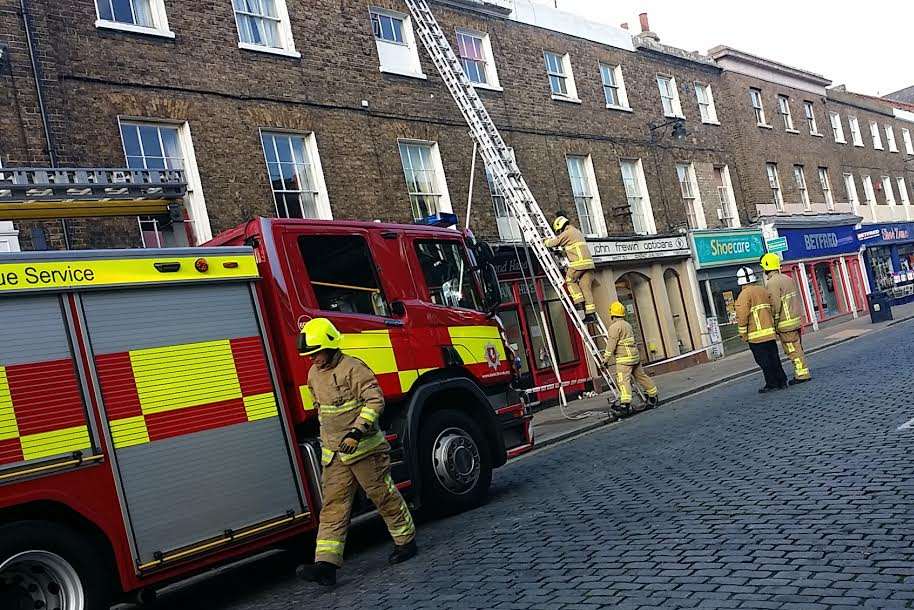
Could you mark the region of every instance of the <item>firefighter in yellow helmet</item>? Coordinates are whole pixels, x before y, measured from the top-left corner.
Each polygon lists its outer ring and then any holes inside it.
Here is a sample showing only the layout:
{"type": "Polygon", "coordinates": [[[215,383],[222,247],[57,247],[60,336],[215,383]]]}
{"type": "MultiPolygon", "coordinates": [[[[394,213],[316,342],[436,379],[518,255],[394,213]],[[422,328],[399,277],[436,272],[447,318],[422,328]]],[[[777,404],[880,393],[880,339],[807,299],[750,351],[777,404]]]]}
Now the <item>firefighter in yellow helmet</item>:
{"type": "Polygon", "coordinates": [[[576,227],[572,225],[564,212],[559,212],[553,223],[553,227],[556,237],[545,240],[544,245],[548,248],[562,247],[569,263],[566,273],[565,283],[570,297],[576,305],[583,306],[586,322],[596,321],[596,306],[593,298],[592,287],[594,279],[594,263],[582,232],[576,227]]]}
{"type": "Polygon", "coordinates": [[[776,334],[770,294],[765,288],[757,284],[754,270],[749,267],[741,267],[737,273],[737,280],[742,289],[735,303],[739,335],[748,343],[754,358],[764,374],[765,384],[758,392],[763,393],[787,387],[787,380],[781,364],[776,339],[776,334]]]}
{"type": "Polygon", "coordinates": [[[636,343],[632,327],[625,319],[626,312],[625,307],[620,301],[614,301],[609,309],[611,321],[607,329],[607,341],[604,362],[608,365],[615,365],[617,386],[619,393],[619,406],[624,415],[631,414],[632,392],[631,380],[632,376],[643,389],[648,401],[647,407],[651,408],[656,406],[659,402],[659,392],[655,383],[644,371],[640,361],[640,353],[636,343]]]}
{"type": "Polygon", "coordinates": [[[804,322],[803,307],[798,285],[792,278],[780,272],[781,262],[777,254],[767,253],[761,259],[761,265],[766,277],[766,286],[771,296],[773,317],[776,325],[776,332],[786,355],[794,365],[794,378],[787,382],[792,385],[809,381],[812,377],[802,347],[801,328],[804,322]]]}
{"type": "Polygon", "coordinates": [[[394,549],[389,558],[390,563],[404,562],[417,554],[416,531],[409,508],[394,484],[390,473],[389,446],[378,424],[384,405],[384,398],[376,377],[365,363],[340,351],[341,334],[327,318],[315,318],[305,324],[300,333],[298,346],[300,354],[312,358],[307,383],[319,415],[323,470],[322,481],[323,502],[316,544],[315,563],[299,566],[296,572],[300,578],[327,586],[336,584],[336,570],[342,565],[344,548],[354,496],[358,487],[362,488],[381,514],[394,541],[394,549]]]}

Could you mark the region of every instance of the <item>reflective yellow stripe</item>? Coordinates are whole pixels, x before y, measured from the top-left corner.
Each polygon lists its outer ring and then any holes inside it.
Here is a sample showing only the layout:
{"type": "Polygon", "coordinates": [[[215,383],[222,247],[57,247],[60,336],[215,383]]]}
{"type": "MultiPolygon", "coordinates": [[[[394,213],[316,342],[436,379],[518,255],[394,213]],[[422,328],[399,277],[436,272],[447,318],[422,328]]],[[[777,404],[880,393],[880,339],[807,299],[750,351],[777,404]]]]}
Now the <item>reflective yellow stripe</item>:
{"type": "Polygon", "coordinates": [[[773,329],[769,328],[767,329],[763,329],[748,333],[748,339],[755,339],[769,337],[773,339],[775,337],[775,333],[773,329]]]}
{"type": "Polygon", "coordinates": [[[340,454],[340,460],[344,463],[352,462],[360,458],[376,449],[386,441],[384,434],[379,431],[372,435],[364,438],[359,443],[354,453],[350,454],[340,454]]]}
{"type": "Polygon", "coordinates": [[[25,461],[50,457],[72,452],[92,448],[87,426],[79,426],[30,435],[23,436],[19,439],[25,461]]]}
{"type": "Polygon", "coordinates": [[[368,407],[363,407],[360,412],[359,417],[371,423],[375,423],[379,417],[379,413],[375,410],[368,407]]]}
{"type": "Polygon", "coordinates": [[[241,398],[242,394],[229,340],[212,341],[130,351],[130,358],[142,410],[144,414],[160,413],[178,409],[241,398]]]}
{"type": "Polygon", "coordinates": [[[307,385],[303,385],[299,387],[300,395],[304,411],[314,410],[315,408],[314,400],[309,387],[307,385]]]}
{"type": "Polygon", "coordinates": [[[11,395],[6,374],[4,367],[0,366],[0,441],[14,439],[19,437],[19,433],[18,426],[13,407],[11,395]]]}
{"type": "Polygon", "coordinates": [[[397,372],[396,358],[388,330],[373,331],[343,334],[341,341],[341,348],[344,353],[360,359],[377,375],[397,372]]]}
{"type": "Polygon", "coordinates": [[[321,460],[323,465],[325,466],[331,462],[334,456],[334,451],[331,450],[325,447],[322,447],[322,453],[321,460]]]}
{"type": "Polygon", "coordinates": [[[249,396],[244,396],[244,405],[248,421],[254,421],[278,416],[278,408],[274,393],[270,392],[262,394],[249,396]]]}
{"type": "Polygon", "coordinates": [[[324,553],[336,555],[342,557],[344,549],[344,543],[340,541],[318,539],[316,542],[316,553],[324,553]]]}
{"type": "Polygon", "coordinates": [[[405,371],[399,371],[398,374],[401,392],[405,393],[409,391],[418,378],[419,374],[418,370],[407,370],[405,371]]]}
{"type": "Polygon", "coordinates": [[[142,444],[149,443],[150,440],[144,416],[139,416],[131,417],[110,421],[110,427],[112,438],[115,448],[119,449],[142,444]]]}
{"type": "Polygon", "coordinates": [[[488,362],[486,353],[488,346],[494,346],[497,352],[499,361],[507,360],[506,352],[497,327],[493,326],[459,326],[447,328],[453,345],[465,364],[480,364],[488,362]]]}
{"type": "Polygon", "coordinates": [[[326,415],[335,415],[351,411],[361,406],[361,401],[357,399],[353,399],[344,403],[341,405],[328,405],[320,404],[319,409],[320,413],[326,415]]]}
{"type": "Polygon", "coordinates": [[[744,333],[748,332],[748,325],[744,326],[738,326],[738,332],[740,333],[744,333]]]}

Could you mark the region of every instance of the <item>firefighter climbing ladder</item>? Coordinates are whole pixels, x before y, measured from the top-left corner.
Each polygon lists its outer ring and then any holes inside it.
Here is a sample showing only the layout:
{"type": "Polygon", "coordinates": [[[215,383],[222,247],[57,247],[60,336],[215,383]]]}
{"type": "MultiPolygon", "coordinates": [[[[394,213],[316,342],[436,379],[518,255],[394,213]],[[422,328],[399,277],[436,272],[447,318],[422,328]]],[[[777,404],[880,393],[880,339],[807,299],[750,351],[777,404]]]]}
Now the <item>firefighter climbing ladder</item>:
{"type": "MultiPolygon", "coordinates": [[[[598,331],[592,335],[564,288],[563,272],[542,240],[555,236],[553,230],[534,198],[508,148],[464,71],[461,63],[437,22],[426,0],[405,0],[415,21],[415,29],[470,128],[470,132],[486,165],[504,196],[512,215],[516,218],[524,240],[532,250],[550,283],[554,288],[588,351],[593,359],[602,380],[616,399],[618,394],[613,378],[602,362],[602,351],[597,339],[606,340],[607,329],[598,316],[594,325],[598,331]]],[[[564,393],[560,391],[560,395],[564,401],[564,393]]]]}

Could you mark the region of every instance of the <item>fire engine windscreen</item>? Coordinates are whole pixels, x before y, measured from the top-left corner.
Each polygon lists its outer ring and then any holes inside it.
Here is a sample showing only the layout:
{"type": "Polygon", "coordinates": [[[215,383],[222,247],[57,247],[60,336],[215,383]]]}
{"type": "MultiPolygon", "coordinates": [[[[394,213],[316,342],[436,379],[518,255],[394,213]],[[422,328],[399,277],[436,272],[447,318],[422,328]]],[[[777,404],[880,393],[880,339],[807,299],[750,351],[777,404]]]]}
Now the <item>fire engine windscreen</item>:
{"type": "Polygon", "coordinates": [[[460,244],[452,241],[438,240],[423,240],[415,242],[416,251],[426,282],[432,302],[438,305],[471,309],[483,312],[482,301],[472,273],[467,272],[471,267],[460,244]]]}

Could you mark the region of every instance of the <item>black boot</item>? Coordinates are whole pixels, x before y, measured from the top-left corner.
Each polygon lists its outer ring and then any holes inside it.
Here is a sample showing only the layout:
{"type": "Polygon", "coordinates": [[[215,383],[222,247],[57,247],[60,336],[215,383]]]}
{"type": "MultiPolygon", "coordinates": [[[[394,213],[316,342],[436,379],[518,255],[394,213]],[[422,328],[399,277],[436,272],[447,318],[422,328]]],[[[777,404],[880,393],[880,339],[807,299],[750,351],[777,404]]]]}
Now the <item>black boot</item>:
{"type": "Polygon", "coordinates": [[[319,561],[312,564],[304,564],[297,567],[296,571],[296,575],[302,580],[316,583],[322,586],[334,586],[336,583],[336,574],[337,566],[327,562],[319,561]]]}
{"type": "Polygon", "coordinates": [[[794,378],[788,381],[788,385],[795,385],[805,383],[811,381],[811,378],[807,378],[803,379],[794,378]]]}
{"type": "Polygon", "coordinates": [[[595,323],[597,320],[596,314],[592,312],[585,314],[584,319],[583,319],[585,323],[595,323]]]}
{"type": "Polygon", "coordinates": [[[647,408],[650,409],[656,408],[660,403],[659,396],[647,396],[647,408]]]}
{"type": "Polygon", "coordinates": [[[418,548],[414,540],[402,545],[394,545],[394,549],[388,560],[390,564],[396,564],[404,562],[416,556],[418,552],[418,548]]]}

